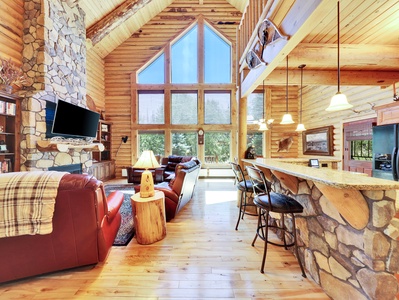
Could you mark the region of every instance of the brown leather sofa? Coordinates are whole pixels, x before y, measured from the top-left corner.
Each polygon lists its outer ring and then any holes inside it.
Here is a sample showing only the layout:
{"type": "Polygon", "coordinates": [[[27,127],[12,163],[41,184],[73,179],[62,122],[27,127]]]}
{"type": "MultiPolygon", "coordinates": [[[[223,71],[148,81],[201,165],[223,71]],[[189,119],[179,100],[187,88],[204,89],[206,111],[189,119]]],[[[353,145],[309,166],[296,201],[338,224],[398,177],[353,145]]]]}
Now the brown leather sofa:
{"type": "Polygon", "coordinates": [[[171,181],[175,176],[175,169],[178,163],[184,163],[192,160],[196,160],[197,158],[193,156],[184,156],[170,155],[170,156],[162,158],[160,163],[161,167],[156,170],[156,175],[158,178],[158,182],[171,181]]]}
{"type": "Polygon", "coordinates": [[[53,219],[53,232],[45,235],[29,235],[0,238],[0,282],[4,282],[40,274],[81,266],[95,264],[105,259],[118,231],[121,222],[120,207],[123,201],[123,194],[118,191],[113,192],[106,198],[102,182],[89,175],[77,174],[66,174],[61,178],[55,203],[53,219]]]}
{"type": "MultiPolygon", "coordinates": [[[[201,167],[201,163],[198,159],[194,159],[183,163],[178,163],[175,168],[175,177],[169,182],[163,182],[154,186],[155,190],[163,191],[165,195],[165,208],[166,220],[168,221],[172,220],[179,211],[190,201],[193,196],[196,184],[198,180],[199,174],[201,167]]],[[[135,192],[139,192],[140,186],[138,185],[133,188],[135,188],[135,192]]]]}

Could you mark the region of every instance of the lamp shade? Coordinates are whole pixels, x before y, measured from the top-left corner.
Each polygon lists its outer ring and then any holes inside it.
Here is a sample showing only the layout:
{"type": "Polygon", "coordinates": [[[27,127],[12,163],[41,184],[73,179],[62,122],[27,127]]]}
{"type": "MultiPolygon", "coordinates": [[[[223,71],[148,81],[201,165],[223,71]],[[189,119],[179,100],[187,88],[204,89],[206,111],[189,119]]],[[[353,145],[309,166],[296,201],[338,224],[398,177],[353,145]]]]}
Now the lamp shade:
{"type": "Polygon", "coordinates": [[[299,132],[306,131],[306,129],[304,125],[305,124],[298,124],[296,130],[295,131],[299,132]]]}
{"type": "Polygon", "coordinates": [[[348,103],[346,95],[341,93],[342,92],[337,92],[332,98],[330,102],[330,104],[328,108],[326,108],[326,111],[338,111],[348,109],[353,107],[354,106],[349,103],[348,103]]]}
{"type": "Polygon", "coordinates": [[[281,122],[279,123],[283,125],[289,124],[293,124],[294,122],[292,118],[291,114],[287,113],[285,114],[284,114],[281,122]]]}
{"type": "Polygon", "coordinates": [[[141,178],[140,191],[140,198],[147,198],[151,197],[155,195],[153,179],[153,174],[147,169],[152,169],[159,168],[160,166],[151,150],[144,150],[139,159],[134,166],[134,168],[142,169],[146,169],[142,174],[141,178]]]}
{"type": "Polygon", "coordinates": [[[153,153],[153,151],[149,150],[144,150],[139,159],[134,166],[134,168],[143,169],[150,169],[159,168],[160,166],[153,153]]]}

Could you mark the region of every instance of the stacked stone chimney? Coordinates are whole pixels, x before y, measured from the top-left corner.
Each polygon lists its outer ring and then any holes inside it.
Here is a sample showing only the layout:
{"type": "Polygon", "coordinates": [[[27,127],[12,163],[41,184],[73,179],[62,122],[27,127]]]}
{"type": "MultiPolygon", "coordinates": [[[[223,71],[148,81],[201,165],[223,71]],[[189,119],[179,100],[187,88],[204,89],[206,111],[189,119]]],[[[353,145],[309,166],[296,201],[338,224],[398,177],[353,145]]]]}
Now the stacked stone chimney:
{"type": "MultiPolygon", "coordinates": [[[[31,87],[25,88],[23,95],[22,107],[21,162],[21,171],[28,170],[45,170],[49,167],[79,163],[83,163],[83,170],[87,172],[92,164],[90,153],[83,151],[76,151],[72,150],[67,153],[41,151],[37,150],[37,140],[46,139],[45,109],[47,101],[56,102],[60,99],[86,108],[86,46],[85,13],[77,6],[70,6],[67,2],[59,0],[25,0],[23,48],[23,63],[22,67],[24,71],[32,81],[31,87]]],[[[70,120],[73,122],[73,115],[70,120]]]]}

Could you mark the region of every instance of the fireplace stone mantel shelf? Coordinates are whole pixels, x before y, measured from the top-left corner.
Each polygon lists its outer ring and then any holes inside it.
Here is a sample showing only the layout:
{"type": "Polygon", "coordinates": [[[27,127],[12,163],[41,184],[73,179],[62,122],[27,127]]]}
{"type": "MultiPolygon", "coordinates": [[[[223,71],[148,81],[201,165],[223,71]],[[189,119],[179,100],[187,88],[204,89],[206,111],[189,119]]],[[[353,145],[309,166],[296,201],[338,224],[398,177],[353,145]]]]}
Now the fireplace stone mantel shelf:
{"type": "Polygon", "coordinates": [[[61,143],[53,142],[49,140],[38,140],[37,143],[37,147],[40,151],[45,152],[67,152],[70,150],[74,150],[83,151],[81,150],[90,151],[98,151],[102,152],[105,148],[103,144],[101,143],[93,143],[86,145],[77,145],[65,143],[61,143]]]}

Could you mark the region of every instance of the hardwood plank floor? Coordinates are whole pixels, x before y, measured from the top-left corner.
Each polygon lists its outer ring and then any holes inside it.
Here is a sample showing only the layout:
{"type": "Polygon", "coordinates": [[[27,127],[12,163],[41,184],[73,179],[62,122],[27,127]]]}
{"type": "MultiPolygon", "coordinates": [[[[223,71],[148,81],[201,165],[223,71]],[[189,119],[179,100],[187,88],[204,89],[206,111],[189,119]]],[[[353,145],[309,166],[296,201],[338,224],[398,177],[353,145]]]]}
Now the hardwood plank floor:
{"type": "Polygon", "coordinates": [[[302,278],[297,261],[291,253],[273,245],[269,247],[264,275],[259,272],[263,247],[262,241],[258,240],[254,248],[251,244],[256,226],[256,217],[246,215],[240,224],[238,232],[234,230],[238,214],[236,203],[237,192],[231,179],[200,179],[193,199],[183,209],[176,218],[167,224],[167,235],[165,239],[151,245],[139,245],[134,238],[126,247],[112,247],[108,257],[104,263],[30,278],[0,285],[0,299],[187,299],[330,299],[311,278],[302,278]]]}

